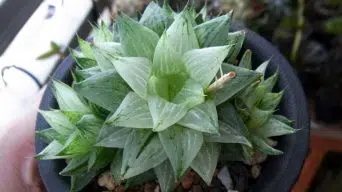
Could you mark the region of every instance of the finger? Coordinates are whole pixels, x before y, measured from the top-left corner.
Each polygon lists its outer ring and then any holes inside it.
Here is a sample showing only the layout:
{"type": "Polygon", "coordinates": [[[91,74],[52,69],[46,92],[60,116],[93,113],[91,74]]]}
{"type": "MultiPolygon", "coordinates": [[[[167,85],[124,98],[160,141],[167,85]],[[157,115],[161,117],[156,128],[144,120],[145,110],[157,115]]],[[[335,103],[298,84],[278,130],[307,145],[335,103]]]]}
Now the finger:
{"type": "Polygon", "coordinates": [[[34,96],[30,111],[25,116],[21,117],[7,127],[7,132],[1,140],[0,138],[0,147],[5,150],[0,151],[0,185],[2,189],[0,191],[43,191],[43,186],[38,170],[36,160],[33,158],[35,154],[34,145],[34,132],[38,106],[45,90],[44,88],[34,96]]]}

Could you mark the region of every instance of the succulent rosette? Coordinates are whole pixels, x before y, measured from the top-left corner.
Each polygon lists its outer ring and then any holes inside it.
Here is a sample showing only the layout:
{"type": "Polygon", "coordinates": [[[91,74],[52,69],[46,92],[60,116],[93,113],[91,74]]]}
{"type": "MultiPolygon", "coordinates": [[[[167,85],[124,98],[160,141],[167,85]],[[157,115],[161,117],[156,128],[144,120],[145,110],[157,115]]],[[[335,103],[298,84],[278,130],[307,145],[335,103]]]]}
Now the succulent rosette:
{"type": "Polygon", "coordinates": [[[74,80],[71,86],[57,81],[52,81],[52,88],[60,109],[40,112],[51,127],[37,133],[50,144],[36,156],[40,159],[66,159],[68,165],[59,174],[71,177],[71,191],[79,191],[104,170],[109,167],[114,180],[129,187],[149,179],[157,179],[162,191],[171,191],[188,170],[193,169],[209,185],[223,150],[242,160],[250,158],[256,151],[271,155],[277,155],[282,153],[272,147],[269,138],[295,132],[288,120],[282,116],[273,114],[282,97],[282,93],[271,93],[278,77],[277,73],[265,80],[264,75],[267,65],[267,61],[253,71],[251,67],[251,53],[248,49],[238,63],[237,58],[245,36],[245,31],[228,32],[232,13],[209,19],[204,9],[198,14],[190,5],[178,14],[165,4],[161,7],[152,1],[146,9],[138,22],[122,14],[117,18],[112,31],[104,23],[94,28],[94,41],[90,42],[79,39],[80,51],[72,50],[72,55],[76,63],[76,68],[73,73],[74,80]]]}

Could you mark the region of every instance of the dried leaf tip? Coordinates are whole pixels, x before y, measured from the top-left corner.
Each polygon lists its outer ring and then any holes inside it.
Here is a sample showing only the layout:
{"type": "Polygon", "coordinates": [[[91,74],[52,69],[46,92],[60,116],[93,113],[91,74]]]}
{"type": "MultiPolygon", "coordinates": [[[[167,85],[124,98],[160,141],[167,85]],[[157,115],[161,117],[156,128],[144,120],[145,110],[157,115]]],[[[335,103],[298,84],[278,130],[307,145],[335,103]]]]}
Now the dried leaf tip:
{"type": "Polygon", "coordinates": [[[207,92],[213,92],[224,87],[224,85],[232,79],[236,77],[236,72],[231,71],[226,74],[225,74],[222,76],[217,80],[213,83],[207,88],[207,92]]]}

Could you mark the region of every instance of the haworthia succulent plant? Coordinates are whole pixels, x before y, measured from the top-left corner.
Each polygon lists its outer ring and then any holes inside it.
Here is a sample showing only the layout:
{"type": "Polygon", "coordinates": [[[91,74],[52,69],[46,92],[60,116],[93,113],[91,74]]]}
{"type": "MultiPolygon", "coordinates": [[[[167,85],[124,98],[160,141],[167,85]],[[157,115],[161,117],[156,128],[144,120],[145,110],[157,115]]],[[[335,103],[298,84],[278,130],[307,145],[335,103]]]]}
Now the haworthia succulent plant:
{"type": "Polygon", "coordinates": [[[271,93],[278,77],[278,73],[266,79],[264,77],[268,62],[264,63],[253,72],[251,61],[252,52],[248,49],[239,62],[236,58],[243,44],[245,32],[241,31],[228,33],[231,14],[209,20],[205,8],[197,15],[189,5],[181,13],[176,13],[166,4],[162,7],[152,2],[146,9],[139,22],[122,14],[117,20],[113,32],[104,24],[94,27],[95,31],[93,44],[79,38],[81,52],[72,50],[72,55],[77,65],[73,74],[74,80],[72,87],[54,80],[52,88],[59,106],[59,110],[43,111],[41,113],[51,128],[36,133],[50,144],[36,156],[40,159],[67,159],[68,165],[60,174],[71,177],[71,191],[79,191],[106,167],[110,167],[113,178],[119,183],[130,185],[140,184],[147,179],[157,177],[162,192],[173,191],[176,182],[190,169],[196,171],[206,183],[210,184],[219,159],[226,158],[231,154],[221,156],[221,151],[236,154],[235,159],[241,160],[256,151],[271,155],[282,154],[268,144],[268,137],[294,133],[291,123],[286,117],[273,114],[284,92],[271,93]],[[243,151],[252,152],[240,158],[243,151]],[[223,63],[239,63],[239,66],[223,63]]]}

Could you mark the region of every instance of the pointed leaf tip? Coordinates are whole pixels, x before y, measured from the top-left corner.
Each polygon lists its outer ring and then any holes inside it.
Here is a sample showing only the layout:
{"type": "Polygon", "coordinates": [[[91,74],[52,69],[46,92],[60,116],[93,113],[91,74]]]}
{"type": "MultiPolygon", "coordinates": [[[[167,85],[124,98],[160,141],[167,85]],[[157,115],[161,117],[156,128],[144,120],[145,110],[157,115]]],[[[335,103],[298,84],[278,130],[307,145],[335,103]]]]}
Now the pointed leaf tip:
{"type": "Polygon", "coordinates": [[[152,1],[149,4],[146,8],[139,22],[140,23],[152,30],[159,35],[162,35],[163,31],[165,31],[166,27],[167,29],[172,22],[173,20],[172,14],[171,16],[166,9],[162,8],[156,3],[152,1]]]}
{"type": "Polygon", "coordinates": [[[156,132],[162,131],[166,129],[172,125],[178,122],[181,118],[185,116],[188,110],[186,106],[183,104],[177,104],[171,103],[157,96],[153,96],[155,97],[150,97],[148,101],[149,108],[152,116],[154,126],[153,131],[158,131],[156,132]]]}
{"type": "Polygon", "coordinates": [[[111,61],[117,71],[120,75],[127,83],[141,98],[146,99],[148,94],[148,86],[147,88],[149,78],[152,76],[152,66],[151,62],[147,58],[139,57],[120,57],[116,59],[112,59],[111,61]]]}
{"type": "Polygon", "coordinates": [[[177,179],[181,178],[187,169],[190,167],[191,163],[197,155],[202,146],[203,142],[203,137],[202,133],[194,130],[175,125],[175,126],[158,133],[161,143],[170,161],[174,171],[175,177],[177,179]]]}
{"type": "Polygon", "coordinates": [[[187,70],[191,77],[198,82],[204,87],[206,88],[214,78],[221,65],[223,61],[233,46],[229,45],[231,46],[226,46],[212,47],[200,49],[195,49],[187,52],[183,55],[182,60],[185,64],[187,70]]]}
{"type": "Polygon", "coordinates": [[[122,13],[117,22],[118,30],[120,34],[120,41],[122,45],[124,52],[126,56],[139,57],[143,57],[147,58],[152,61],[154,52],[159,39],[159,36],[154,32],[148,28],[140,24],[122,13]]]}
{"type": "Polygon", "coordinates": [[[242,57],[239,64],[239,67],[241,67],[251,70],[252,68],[252,54],[251,50],[247,49],[249,50],[246,50],[246,51],[242,57]]]}
{"type": "Polygon", "coordinates": [[[227,45],[227,35],[229,28],[230,15],[227,14],[213,19],[203,23],[195,27],[194,29],[200,45],[200,47],[205,47],[220,46],[227,45]]]}
{"type": "Polygon", "coordinates": [[[206,183],[208,185],[210,185],[217,165],[221,150],[221,148],[220,144],[216,143],[211,143],[205,142],[202,146],[199,152],[196,157],[191,164],[191,166],[201,177],[206,183]]]}
{"type": "Polygon", "coordinates": [[[112,116],[107,119],[107,123],[117,126],[132,128],[153,128],[153,124],[152,119],[148,105],[146,101],[139,97],[140,96],[133,92],[129,92],[126,96],[116,111],[112,116]]]}
{"type": "Polygon", "coordinates": [[[69,86],[59,81],[54,80],[53,82],[52,80],[52,89],[54,96],[55,96],[60,109],[64,111],[76,111],[85,113],[89,113],[90,109],[83,103],[75,91],[69,86]]]}

